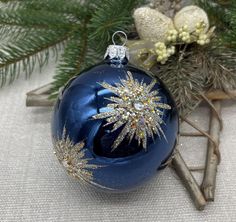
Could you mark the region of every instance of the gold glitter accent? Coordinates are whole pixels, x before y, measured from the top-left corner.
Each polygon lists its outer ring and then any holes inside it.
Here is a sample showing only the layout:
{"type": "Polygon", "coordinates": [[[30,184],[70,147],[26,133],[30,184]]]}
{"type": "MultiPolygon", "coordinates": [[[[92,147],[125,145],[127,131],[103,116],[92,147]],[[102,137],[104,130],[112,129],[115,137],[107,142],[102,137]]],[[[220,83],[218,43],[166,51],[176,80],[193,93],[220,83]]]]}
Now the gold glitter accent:
{"type": "Polygon", "coordinates": [[[186,6],[182,8],[179,12],[177,12],[173,20],[174,20],[174,24],[177,30],[181,29],[184,25],[187,25],[190,33],[194,32],[196,29],[196,24],[200,21],[204,22],[205,24],[204,33],[206,33],[209,29],[209,25],[210,27],[208,16],[206,12],[201,8],[197,6],[193,5],[189,5],[191,6],[186,6]]]}
{"type": "Polygon", "coordinates": [[[145,150],[147,147],[147,138],[152,136],[153,140],[155,134],[166,137],[160,125],[164,123],[162,119],[163,114],[164,110],[170,109],[172,108],[168,105],[160,102],[161,99],[158,95],[158,91],[153,89],[156,83],[155,79],[148,85],[133,78],[132,73],[128,71],[125,79],[120,79],[121,83],[115,83],[115,87],[105,82],[100,85],[109,90],[117,96],[115,97],[106,98],[112,103],[107,104],[109,111],[97,114],[92,117],[95,119],[106,119],[107,123],[103,126],[113,124],[112,132],[123,126],[123,128],[112,146],[113,150],[117,148],[123,140],[127,137],[130,143],[134,137],[137,140],[139,145],[142,145],[145,150]]]}
{"type": "Polygon", "coordinates": [[[140,7],[142,8],[137,8],[134,12],[133,16],[134,18],[136,28],[139,35],[140,39],[145,40],[149,40],[149,41],[153,39],[156,41],[154,42],[161,41],[165,41],[166,35],[169,29],[174,29],[174,25],[172,19],[161,13],[157,10],[146,7],[140,7]]]}
{"type": "Polygon", "coordinates": [[[93,164],[89,164],[90,159],[84,158],[85,156],[85,151],[83,150],[84,146],[84,142],[80,142],[76,144],[75,144],[70,140],[69,136],[66,136],[66,130],[64,127],[63,131],[62,138],[54,141],[55,143],[55,154],[59,160],[59,161],[65,168],[70,175],[76,178],[86,182],[94,183],[93,180],[93,174],[91,170],[96,169],[100,166],[98,166],[93,164]]]}

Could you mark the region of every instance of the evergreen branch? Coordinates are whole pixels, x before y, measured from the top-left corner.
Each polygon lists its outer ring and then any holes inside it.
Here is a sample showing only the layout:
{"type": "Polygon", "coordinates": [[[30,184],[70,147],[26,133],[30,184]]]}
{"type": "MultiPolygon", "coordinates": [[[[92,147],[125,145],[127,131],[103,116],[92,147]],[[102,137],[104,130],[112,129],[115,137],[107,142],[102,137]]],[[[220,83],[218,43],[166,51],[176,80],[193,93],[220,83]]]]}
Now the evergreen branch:
{"type": "Polygon", "coordinates": [[[27,39],[20,39],[13,43],[9,43],[0,48],[0,84],[3,86],[8,80],[10,84],[15,78],[17,78],[20,72],[24,70],[26,77],[29,77],[33,71],[36,64],[39,64],[40,69],[48,62],[50,52],[50,48],[54,49],[54,54],[57,55],[57,49],[58,45],[66,40],[70,37],[69,33],[64,33],[60,32],[60,34],[55,32],[41,33],[36,32],[27,39]]]}
{"type": "Polygon", "coordinates": [[[81,5],[81,0],[66,0],[68,1],[62,0],[39,0],[41,1],[35,0],[23,0],[25,1],[17,0],[19,1],[14,0],[16,1],[11,1],[11,6],[16,6],[20,1],[19,7],[24,8],[30,10],[36,10],[53,12],[61,14],[73,14],[78,15],[79,12],[81,12],[82,4],[81,5]]]}
{"type": "Polygon", "coordinates": [[[52,91],[52,98],[56,96],[58,94],[58,90],[62,87],[72,78],[76,75],[77,75],[83,70],[93,65],[99,61],[100,55],[95,51],[95,47],[93,46],[91,42],[88,42],[87,34],[85,31],[82,35],[82,32],[81,35],[77,33],[75,35],[68,43],[65,49],[58,67],[57,73],[54,77],[54,79],[52,91]]]}
{"type": "Polygon", "coordinates": [[[51,12],[43,11],[29,10],[23,9],[11,10],[7,9],[5,10],[0,10],[0,24],[4,25],[13,26],[19,26],[31,28],[55,29],[67,29],[71,28],[72,24],[77,22],[74,21],[68,16],[51,12]]]}
{"type": "Polygon", "coordinates": [[[178,55],[171,57],[169,61],[164,65],[159,66],[157,71],[153,71],[156,75],[163,80],[173,95],[175,99],[178,108],[181,115],[185,116],[186,115],[193,110],[200,100],[201,93],[204,92],[204,77],[202,69],[199,68],[199,58],[195,50],[195,51],[185,55],[184,59],[180,60],[178,55]]]}
{"type": "Polygon", "coordinates": [[[219,41],[217,42],[223,44],[221,45],[226,45],[230,47],[236,48],[236,1],[230,0],[223,1],[217,0],[212,0],[208,1],[204,0],[195,0],[196,3],[206,11],[210,19],[211,23],[217,27],[216,31],[219,41]]]}
{"type": "Polygon", "coordinates": [[[94,15],[90,21],[89,17],[82,23],[84,24],[79,31],[80,34],[75,34],[73,41],[72,39],[66,48],[65,52],[62,57],[61,63],[58,68],[58,72],[54,78],[55,80],[52,91],[54,96],[58,93],[58,89],[61,87],[73,77],[78,74],[84,69],[88,67],[97,62],[101,52],[105,53],[104,52],[109,38],[108,33],[111,33],[117,30],[124,30],[124,27],[131,23],[132,19],[130,14],[134,6],[141,2],[140,0],[130,0],[126,1],[122,0],[114,1],[115,0],[110,1],[106,0],[106,2],[102,1],[102,5],[98,3],[100,1],[95,1],[94,3],[90,2],[91,6],[97,9],[94,15]],[[114,8],[116,13],[114,15],[114,8]]]}
{"type": "Polygon", "coordinates": [[[236,51],[233,49],[227,47],[221,46],[215,47],[217,46],[213,46],[206,51],[201,53],[203,67],[206,80],[206,87],[210,89],[220,89],[226,91],[228,91],[236,88],[236,68],[235,64],[236,58],[236,51]]]}
{"type": "Polygon", "coordinates": [[[91,20],[90,28],[92,31],[90,37],[92,39],[98,42],[99,42],[99,48],[103,50],[106,46],[107,44],[110,40],[112,33],[113,33],[118,30],[127,31],[133,20],[131,16],[132,12],[133,9],[139,4],[143,2],[142,0],[104,0],[103,3],[102,7],[98,7],[93,16],[91,20]]]}
{"type": "Polygon", "coordinates": [[[32,28],[26,29],[28,28],[17,27],[13,27],[15,28],[10,27],[7,25],[0,24],[0,40],[3,41],[7,39],[7,40],[12,39],[17,39],[19,37],[25,37],[28,33],[29,32],[34,30],[32,28]]]}
{"type": "Polygon", "coordinates": [[[204,47],[199,48],[199,46],[194,45],[190,45],[182,60],[180,60],[178,54],[181,54],[181,50],[164,65],[159,66],[158,69],[153,72],[162,79],[170,90],[175,98],[177,105],[181,114],[185,116],[186,115],[193,110],[200,100],[202,93],[212,89],[218,89],[226,91],[232,90],[236,88],[236,68],[235,64],[236,58],[236,51],[233,49],[224,46],[213,40],[211,44],[204,47]]]}
{"type": "Polygon", "coordinates": [[[0,61],[1,82],[4,84],[10,72],[11,77],[10,82],[15,78],[17,72],[22,66],[26,71],[27,76],[31,73],[36,62],[42,64],[42,55],[46,55],[46,62],[49,48],[57,45],[57,41],[61,41],[61,33],[69,33],[67,37],[69,38],[68,43],[62,56],[55,79],[54,86],[52,92],[56,94],[59,88],[64,85],[69,79],[97,61],[97,57],[100,56],[100,52],[104,52],[111,35],[114,31],[121,30],[128,31],[132,21],[131,13],[134,7],[135,7],[144,0],[104,0],[92,0],[88,1],[80,0],[44,0],[40,1],[32,0],[0,0],[6,3],[5,9],[0,10],[0,32],[4,36],[11,35],[10,41],[16,40],[15,44],[8,44],[0,50],[1,63],[0,61]],[[48,33],[55,32],[54,37],[48,33]],[[33,34],[38,31],[38,36],[33,34]],[[36,59],[39,54],[40,60],[36,59]]]}
{"type": "Polygon", "coordinates": [[[212,26],[217,25],[218,30],[219,28],[219,32],[221,28],[225,29],[225,27],[228,23],[228,20],[225,15],[226,13],[226,9],[225,5],[219,4],[221,3],[217,0],[195,0],[195,3],[205,10],[207,13],[212,26]]]}
{"type": "Polygon", "coordinates": [[[235,49],[236,47],[236,3],[235,1],[231,1],[233,2],[231,3],[226,11],[225,18],[227,19],[229,26],[225,36],[225,32],[222,36],[223,42],[227,45],[235,49]]]}
{"type": "Polygon", "coordinates": [[[41,1],[35,0],[23,0],[25,1],[19,0],[6,0],[8,4],[7,3],[7,8],[17,9],[15,8],[17,8],[29,10],[35,10],[52,12],[60,14],[72,15],[78,19],[82,19],[88,16],[88,14],[90,14],[93,12],[90,10],[94,9],[94,5],[98,4],[102,2],[101,0],[92,0],[88,1],[78,0],[48,0],[39,0],[41,1]]]}

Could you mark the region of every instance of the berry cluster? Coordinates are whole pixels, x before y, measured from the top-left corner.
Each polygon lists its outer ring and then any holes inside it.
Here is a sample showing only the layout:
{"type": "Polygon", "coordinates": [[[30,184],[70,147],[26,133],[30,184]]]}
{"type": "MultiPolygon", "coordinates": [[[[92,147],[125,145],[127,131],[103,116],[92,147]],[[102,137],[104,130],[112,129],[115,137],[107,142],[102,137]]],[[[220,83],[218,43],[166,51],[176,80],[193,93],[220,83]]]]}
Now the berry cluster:
{"type": "Polygon", "coordinates": [[[210,43],[210,38],[211,34],[210,31],[206,32],[207,31],[206,29],[207,25],[202,21],[197,23],[194,31],[190,32],[189,29],[190,29],[188,25],[183,25],[180,29],[176,30],[177,29],[172,29],[167,32],[166,41],[164,42],[157,42],[154,49],[152,53],[157,55],[157,61],[161,63],[161,64],[165,64],[169,57],[175,53],[175,45],[178,44],[187,44],[196,42],[198,44],[202,46],[210,43]]]}
{"type": "Polygon", "coordinates": [[[180,40],[181,40],[185,43],[190,43],[191,41],[191,36],[189,32],[189,29],[187,25],[184,25],[183,27],[179,29],[179,36],[180,40]]]}
{"type": "Polygon", "coordinates": [[[164,44],[166,43],[161,42],[157,42],[155,45],[155,51],[157,55],[157,61],[161,63],[161,64],[165,64],[169,57],[175,53],[175,46],[171,46],[170,48],[166,48],[168,47],[164,44]]]}
{"type": "Polygon", "coordinates": [[[195,32],[197,37],[197,41],[196,41],[199,45],[203,45],[211,43],[210,42],[210,37],[207,33],[206,35],[205,32],[206,24],[204,22],[200,22],[196,24],[196,30],[195,32]]]}
{"type": "Polygon", "coordinates": [[[178,32],[174,29],[172,29],[168,31],[167,36],[167,41],[170,42],[176,42],[178,36],[178,32]]]}
{"type": "Polygon", "coordinates": [[[203,33],[206,27],[206,24],[203,22],[198,22],[196,25],[196,31],[194,31],[198,34],[199,34],[203,33]]]}
{"type": "Polygon", "coordinates": [[[209,44],[210,42],[209,36],[206,34],[200,34],[197,41],[198,44],[201,45],[209,44]]]}

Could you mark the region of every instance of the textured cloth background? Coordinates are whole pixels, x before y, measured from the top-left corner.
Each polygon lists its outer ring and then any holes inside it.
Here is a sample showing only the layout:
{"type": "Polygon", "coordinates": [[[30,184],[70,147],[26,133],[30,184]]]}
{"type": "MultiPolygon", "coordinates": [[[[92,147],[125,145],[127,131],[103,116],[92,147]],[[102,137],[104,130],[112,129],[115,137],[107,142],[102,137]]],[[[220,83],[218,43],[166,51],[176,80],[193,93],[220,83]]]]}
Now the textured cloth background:
{"type": "MultiPolygon", "coordinates": [[[[37,71],[29,81],[17,80],[13,85],[0,89],[0,221],[15,221],[19,222],[38,221],[53,221],[57,222],[64,221],[76,221],[80,222],[87,221],[136,221],[186,221],[190,222],[197,221],[236,221],[236,103],[225,102],[223,110],[224,129],[221,140],[222,161],[217,178],[216,199],[214,203],[209,204],[203,212],[198,212],[193,205],[186,191],[173,171],[168,168],[159,173],[155,178],[144,186],[133,192],[122,194],[110,194],[97,192],[81,185],[76,181],[66,175],[54,156],[50,135],[50,128],[51,108],[25,108],[26,92],[49,82],[54,71],[54,65],[45,68],[42,75],[37,71]]],[[[181,151],[186,161],[192,165],[204,164],[204,158],[206,139],[191,139],[181,140],[181,151]]],[[[208,127],[207,109],[202,107],[192,115],[192,120],[208,127]]],[[[197,178],[201,179],[201,173],[196,173],[197,178]]],[[[183,127],[188,130],[187,126],[183,127]]]]}

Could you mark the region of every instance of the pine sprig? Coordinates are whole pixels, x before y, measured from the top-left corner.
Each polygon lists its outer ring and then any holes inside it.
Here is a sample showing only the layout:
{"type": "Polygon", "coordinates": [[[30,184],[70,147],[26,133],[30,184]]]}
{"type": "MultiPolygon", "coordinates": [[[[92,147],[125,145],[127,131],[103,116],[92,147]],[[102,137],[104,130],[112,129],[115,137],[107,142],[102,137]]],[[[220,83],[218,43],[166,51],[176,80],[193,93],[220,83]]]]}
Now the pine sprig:
{"type": "Polygon", "coordinates": [[[219,41],[222,45],[227,45],[227,47],[236,48],[236,1],[232,0],[223,0],[225,1],[217,0],[208,0],[210,1],[202,0],[195,0],[196,3],[206,11],[210,19],[211,23],[211,24],[216,26],[216,31],[219,41]]]}
{"type": "Polygon", "coordinates": [[[6,7],[1,7],[0,12],[0,39],[5,41],[6,37],[9,40],[13,39],[14,40],[18,38],[18,37],[23,38],[28,36],[26,35],[31,35],[35,30],[44,29],[49,29],[53,27],[53,25],[49,26],[48,21],[53,22],[52,24],[58,24],[59,21],[63,21],[61,20],[63,19],[58,16],[55,18],[52,14],[48,13],[50,14],[44,12],[39,14],[33,10],[28,11],[24,9],[19,9],[19,7],[16,11],[15,8],[17,8],[18,3],[15,1],[5,1],[7,2],[11,2],[7,5],[9,6],[3,5],[6,7]],[[41,17],[43,17],[43,21],[40,20],[41,17]],[[12,3],[12,8],[11,6],[12,3]]]}
{"type": "Polygon", "coordinates": [[[185,54],[183,59],[178,55],[171,57],[169,61],[164,65],[159,66],[157,70],[151,70],[160,78],[161,78],[173,95],[180,113],[183,115],[186,115],[191,112],[194,108],[199,102],[201,98],[201,94],[204,90],[204,76],[201,69],[199,69],[198,55],[196,54],[197,48],[196,51],[185,54]]]}
{"type": "Polygon", "coordinates": [[[51,96],[53,99],[56,95],[57,97],[58,89],[65,85],[72,78],[76,75],[78,75],[80,71],[85,69],[97,63],[101,57],[96,53],[95,46],[90,46],[91,42],[87,42],[87,36],[77,33],[74,37],[70,39],[67,45],[61,58],[60,65],[59,63],[57,75],[54,76],[54,81],[52,91],[53,92],[51,96]]]}
{"type": "Polygon", "coordinates": [[[30,28],[34,28],[38,29],[39,28],[50,29],[67,28],[67,29],[71,27],[71,23],[74,22],[73,19],[68,16],[63,14],[59,15],[57,13],[45,11],[30,10],[24,9],[11,10],[5,9],[7,10],[0,10],[0,24],[4,25],[13,26],[18,26],[30,28]]]}
{"type": "Polygon", "coordinates": [[[99,45],[103,49],[111,39],[112,32],[113,33],[118,30],[126,31],[126,33],[129,29],[132,23],[132,19],[131,15],[134,8],[139,4],[143,2],[139,0],[115,0],[117,1],[111,0],[106,0],[104,1],[103,2],[103,7],[99,7],[95,12],[91,20],[90,29],[94,30],[90,37],[100,42],[99,45]]]}
{"type": "Polygon", "coordinates": [[[222,28],[225,29],[227,24],[228,24],[228,20],[225,15],[226,15],[226,6],[224,3],[223,6],[220,2],[222,1],[214,0],[195,0],[195,3],[205,10],[207,13],[212,26],[215,25],[217,26],[217,29],[221,30],[222,28]]]}
{"type": "Polygon", "coordinates": [[[19,4],[19,7],[24,8],[30,10],[47,11],[58,13],[66,14],[79,15],[81,12],[82,7],[79,6],[81,5],[77,3],[82,1],[74,0],[67,0],[69,1],[61,0],[40,0],[42,1],[34,0],[24,0],[23,4],[19,4]]]}
{"type": "Polygon", "coordinates": [[[236,85],[236,68],[235,63],[236,59],[236,51],[233,49],[226,47],[221,46],[215,47],[215,46],[202,53],[201,56],[203,67],[206,80],[206,85],[205,87],[209,89],[220,89],[227,92],[227,91],[235,89],[236,85]]]}
{"type": "Polygon", "coordinates": [[[220,89],[226,91],[236,88],[236,67],[235,63],[236,59],[236,1],[230,0],[212,0],[208,1],[202,0],[195,1],[207,12],[213,25],[216,25],[216,35],[210,47],[201,54],[203,67],[205,70],[204,74],[206,79],[206,86],[210,89],[220,89]]]}
{"type": "Polygon", "coordinates": [[[222,37],[225,44],[226,44],[232,48],[236,49],[236,2],[234,1],[232,1],[232,2],[226,11],[226,12],[225,16],[227,20],[229,25],[228,24],[228,29],[225,36],[224,34],[223,37],[222,37]]]}
{"type": "Polygon", "coordinates": [[[7,37],[7,43],[0,47],[0,74],[1,86],[8,82],[12,82],[18,75],[23,68],[28,77],[37,63],[42,68],[49,57],[50,48],[54,48],[56,55],[58,46],[62,43],[65,43],[65,49],[56,73],[54,77],[54,81],[52,91],[52,95],[56,95],[60,87],[66,84],[69,79],[97,61],[98,55],[101,59],[100,51],[104,53],[105,47],[109,44],[110,36],[114,31],[121,30],[128,31],[132,21],[131,15],[134,8],[144,0],[92,0],[88,1],[78,0],[0,0],[5,3],[0,12],[0,32],[3,38],[7,37]]]}
{"type": "Polygon", "coordinates": [[[21,71],[25,72],[26,78],[30,76],[34,69],[37,63],[41,69],[47,62],[49,57],[52,53],[57,54],[57,49],[59,45],[68,39],[69,35],[68,33],[61,33],[51,31],[46,33],[38,32],[32,33],[31,36],[26,39],[19,39],[13,43],[13,41],[3,45],[0,49],[0,83],[3,87],[3,85],[8,82],[10,83],[16,79],[21,71]]]}
{"type": "Polygon", "coordinates": [[[69,53],[64,54],[64,61],[59,65],[59,71],[54,77],[55,80],[53,86],[52,95],[57,94],[59,86],[63,86],[72,77],[76,75],[81,71],[86,68],[94,64],[102,58],[102,53],[104,53],[107,46],[110,41],[110,37],[114,31],[120,30],[127,31],[129,26],[133,22],[130,15],[133,8],[139,4],[143,0],[127,0],[129,1],[121,0],[107,0],[102,2],[97,1],[93,3],[90,1],[90,7],[86,6],[86,7],[91,13],[91,15],[84,18],[83,26],[79,33],[81,33],[80,37],[77,37],[79,42],[77,53],[73,47],[69,47],[69,53]],[[73,61],[73,64],[68,63],[68,61],[65,61],[66,58],[71,61],[73,61]],[[92,9],[96,11],[90,10],[92,9]],[[65,65],[69,64],[69,66],[65,65]],[[70,68],[75,67],[77,68],[70,68]]]}

